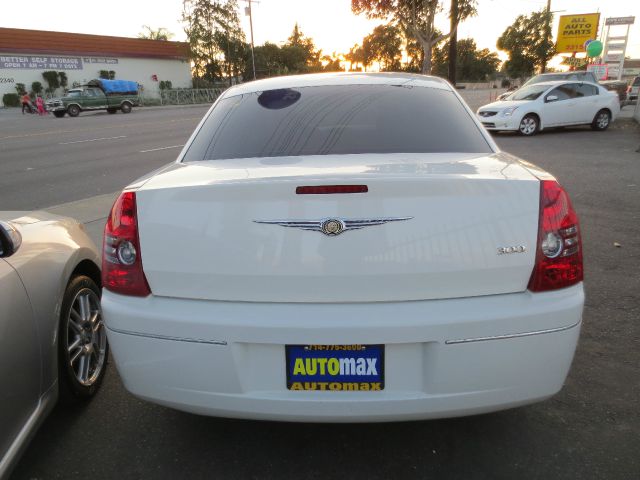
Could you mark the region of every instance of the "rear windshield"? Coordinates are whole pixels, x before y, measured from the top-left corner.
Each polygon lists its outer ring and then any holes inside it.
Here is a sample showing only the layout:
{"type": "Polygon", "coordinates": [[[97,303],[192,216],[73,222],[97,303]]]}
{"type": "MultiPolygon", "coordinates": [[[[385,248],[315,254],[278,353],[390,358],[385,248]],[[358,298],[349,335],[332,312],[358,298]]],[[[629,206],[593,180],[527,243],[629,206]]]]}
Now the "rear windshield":
{"type": "Polygon", "coordinates": [[[387,85],[350,85],[346,86],[326,86],[271,90],[234,96],[220,101],[210,114],[185,155],[183,161],[310,155],[383,153],[421,153],[444,152],[490,153],[491,149],[473,120],[453,92],[434,88],[387,85]]]}

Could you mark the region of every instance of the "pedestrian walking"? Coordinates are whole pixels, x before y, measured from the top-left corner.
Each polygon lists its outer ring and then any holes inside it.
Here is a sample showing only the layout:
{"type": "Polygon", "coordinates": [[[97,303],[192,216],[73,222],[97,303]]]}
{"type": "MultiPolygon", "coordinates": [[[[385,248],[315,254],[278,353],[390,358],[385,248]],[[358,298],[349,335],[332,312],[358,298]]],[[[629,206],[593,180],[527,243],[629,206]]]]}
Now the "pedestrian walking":
{"type": "Polygon", "coordinates": [[[25,112],[25,108],[27,111],[27,113],[32,113],[32,109],[31,100],[29,94],[25,92],[25,93],[22,97],[22,114],[26,113],[25,112]]]}
{"type": "Polygon", "coordinates": [[[41,96],[39,95],[38,95],[36,100],[36,104],[38,112],[39,116],[46,115],[46,113],[47,113],[44,106],[44,102],[41,96]]]}

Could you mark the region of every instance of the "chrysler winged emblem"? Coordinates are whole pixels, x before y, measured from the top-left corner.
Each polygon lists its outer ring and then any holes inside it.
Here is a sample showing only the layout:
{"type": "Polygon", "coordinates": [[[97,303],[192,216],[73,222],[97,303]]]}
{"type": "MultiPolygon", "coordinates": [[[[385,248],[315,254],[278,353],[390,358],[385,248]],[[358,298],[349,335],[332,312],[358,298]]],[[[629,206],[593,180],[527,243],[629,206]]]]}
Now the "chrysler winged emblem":
{"type": "Polygon", "coordinates": [[[287,227],[320,232],[328,236],[336,236],[346,231],[360,229],[371,226],[382,225],[390,222],[411,220],[414,217],[380,217],[378,218],[355,219],[335,218],[327,218],[316,220],[254,220],[255,223],[277,225],[287,227]]]}

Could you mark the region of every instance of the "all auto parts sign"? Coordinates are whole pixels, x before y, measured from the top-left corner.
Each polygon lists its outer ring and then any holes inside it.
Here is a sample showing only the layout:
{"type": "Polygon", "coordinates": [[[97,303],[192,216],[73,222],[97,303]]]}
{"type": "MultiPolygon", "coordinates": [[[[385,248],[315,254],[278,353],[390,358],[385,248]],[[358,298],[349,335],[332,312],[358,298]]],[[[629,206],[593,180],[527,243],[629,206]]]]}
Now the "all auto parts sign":
{"type": "Polygon", "coordinates": [[[597,38],[600,13],[590,13],[588,14],[566,15],[560,16],[556,46],[557,53],[586,52],[585,42],[588,40],[593,40],[597,38]]]}

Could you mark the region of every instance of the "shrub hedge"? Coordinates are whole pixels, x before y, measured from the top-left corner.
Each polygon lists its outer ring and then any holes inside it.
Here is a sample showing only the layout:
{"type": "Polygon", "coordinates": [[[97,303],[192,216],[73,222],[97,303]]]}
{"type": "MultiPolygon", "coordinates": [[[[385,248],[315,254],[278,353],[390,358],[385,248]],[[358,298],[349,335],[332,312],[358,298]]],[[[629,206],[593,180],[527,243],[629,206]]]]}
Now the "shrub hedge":
{"type": "Polygon", "coordinates": [[[6,93],[8,94],[4,94],[2,100],[5,107],[16,107],[20,106],[20,98],[18,94],[12,93],[6,93]]]}

